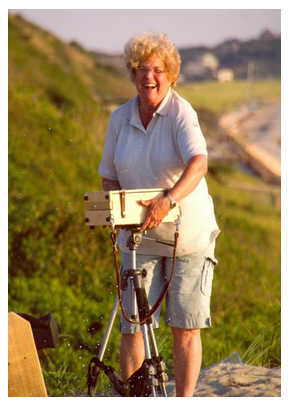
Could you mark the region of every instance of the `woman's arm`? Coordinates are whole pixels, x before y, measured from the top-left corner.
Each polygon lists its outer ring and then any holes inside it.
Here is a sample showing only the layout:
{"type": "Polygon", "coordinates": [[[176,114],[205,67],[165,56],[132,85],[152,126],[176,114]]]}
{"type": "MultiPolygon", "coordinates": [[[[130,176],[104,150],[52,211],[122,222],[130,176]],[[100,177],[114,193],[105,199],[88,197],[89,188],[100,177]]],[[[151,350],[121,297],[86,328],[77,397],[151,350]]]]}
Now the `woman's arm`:
{"type": "Polygon", "coordinates": [[[170,189],[170,194],[173,199],[178,202],[194,191],[194,190],[198,185],[203,177],[206,175],[208,170],[207,165],[207,156],[203,155],[204,154],[199,154],[189,159],[185,168],[180,178],[176,183],[172,189],[170,189]]]}

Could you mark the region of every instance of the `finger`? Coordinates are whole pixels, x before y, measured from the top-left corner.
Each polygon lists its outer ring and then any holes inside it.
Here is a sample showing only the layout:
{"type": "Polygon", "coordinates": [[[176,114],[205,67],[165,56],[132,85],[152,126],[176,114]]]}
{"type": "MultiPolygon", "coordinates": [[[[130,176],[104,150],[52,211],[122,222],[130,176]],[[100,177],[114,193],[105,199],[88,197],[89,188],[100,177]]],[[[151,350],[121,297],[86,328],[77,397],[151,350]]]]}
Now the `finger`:
{"type": "Polygon", "coordinates": [[[152,219],[149,217],[147,217],[144,221],[141,227],[141,231],[143,231],[147,229],[151,229],[154,223],[152,219]]]}
{"type": "Polygon", "coordinates": [[[149,220],[145,220],[143,224],[142,223],[141,231],[143,231],[147,229],[154,229],[158,227],[159,226],[159,222],[152,219],[147,219],[149,220]]]}
{"type": "Polygon", "coordinates": [[[151,200],[140,200],[140,204],[146,206],[147,207],[151,205],[151,200]]]}
{"type": "Polygon", "coordinates": [[[149,223],[149,221],[145,220],[142,225],[141,227],[141,231],[145,231],[148,227],[149,223]]]}

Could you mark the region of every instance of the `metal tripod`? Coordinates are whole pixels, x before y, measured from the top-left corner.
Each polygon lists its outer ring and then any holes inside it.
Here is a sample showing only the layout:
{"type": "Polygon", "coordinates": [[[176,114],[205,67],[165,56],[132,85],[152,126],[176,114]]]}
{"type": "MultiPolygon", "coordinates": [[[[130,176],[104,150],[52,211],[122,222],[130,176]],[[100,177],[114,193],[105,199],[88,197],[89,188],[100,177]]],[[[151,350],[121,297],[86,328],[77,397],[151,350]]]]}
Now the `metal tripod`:
{"type": "MultiPolygon", "coordinates": [[[[131,232],[127,245],[130,251],[130,269],[123,272],[121,282],[121,289],[124,290],[130,285],[132,303],[131,322],[135,322],[138,314],[144,342],[146,363],[144,381],[146,388],[150,388],[154,397],[157,396],[156,391],[160,392],[167,398],[166,388],[164,382],[168,380],[165,371],[165,365],[159,354],[155,338],[152,323],[152,317],[147,315],[149,311],[149,307],[146,292],[144,286],[143,279],[146,274],[145,270],[137,270],[136,265],[136,251],[142,240],[142,234],[139,227],[135,226],[130,226],[131,232]],[[151,347],[153,354],[151,356],[151,347]]],[[[114,304],[101,346],[98,356],[95,360],[102,362],[109,338],[120,302],[119,295],[115,300],[114,304]]],[[[93,372],[93,378],[97,378],[100,368],[96,365],[93,372]]],[[[130,396],[149,396],[147,395],[127,395],[130,396]]]]}

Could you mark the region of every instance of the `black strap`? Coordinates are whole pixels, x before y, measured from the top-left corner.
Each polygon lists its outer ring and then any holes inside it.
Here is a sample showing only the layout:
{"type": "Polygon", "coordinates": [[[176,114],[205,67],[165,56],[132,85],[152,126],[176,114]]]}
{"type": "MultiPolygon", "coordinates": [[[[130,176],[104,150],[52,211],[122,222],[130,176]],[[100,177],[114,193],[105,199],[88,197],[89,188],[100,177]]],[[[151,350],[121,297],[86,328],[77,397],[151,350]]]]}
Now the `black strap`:
{"type": "Polygon", "coordinates": [[[149,359],[145,359],[141,367],[125,382],[123,380],[117,371],[113,367],[105,365],[98,357],[93,357],[89,363],[87,380],[88,390],[88,396],[92,397],[92,390],[95,389],[99,373],[101,370],[105,373],[113,384],[117,392],[123,397],[147,397],[151,394],[153,385],[152,380],[153,376],[155,383],[163,382],[167,380],[167,377],[163,370],[164,368],[162,358],[160,357],[149,359]],[[153,367],[154,371],[152,374],[152,368],[153,367]]]}
{"type": "Polygon", "coordinates": [[[100,371],[103,371],[108,377],[114,385],[117,392],[122,396],[127,396],[127,388],[125,383],[119,374],[113,367],[105,365],[98,357],[93,357],[90,361],[88,368],[87,380],[88,392],[88,396],[92,397],[92,390],[95,389],[100,371]]]}
{"type": "Polygon", "coordinates": [[[169,287],[172,282],[174,275],[175,269],[176,255],[178,239],[179,235],[178,231],[176,231],[174,236],[175,238],[174,245],[173,262],[171,275],[169,281],[166,282],[163,289],[161,293],[153,307],[149,310],[145,317],[140,321],[134,321],[129,318],[126,314],[123,305],[122,301],[121,286],[121,276],[117,260],[116,233],[112,231],[110,235],[112,240],[114,251],[113,253],[116,271],[117,277],[117,284],[118,296],[121,309],[125,319],[129,322],[133,324],[144,324],[157,310],[168,291],[169,287]]]}

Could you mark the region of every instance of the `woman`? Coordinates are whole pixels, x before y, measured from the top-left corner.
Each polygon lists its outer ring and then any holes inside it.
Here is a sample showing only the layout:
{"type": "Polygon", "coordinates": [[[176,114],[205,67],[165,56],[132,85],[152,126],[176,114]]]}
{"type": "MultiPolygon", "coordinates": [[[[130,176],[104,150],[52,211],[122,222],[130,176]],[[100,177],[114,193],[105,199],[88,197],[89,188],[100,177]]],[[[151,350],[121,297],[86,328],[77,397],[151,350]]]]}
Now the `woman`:
{"type": "MultiPolygon", "coordinates": [[[[196,113],[188,103],[172,90],[179,77],[180,57],[173,43],[163,34],[145,33],[130,40],[124,47],[125,62],[137,91],[137,96],[112,113],[108,126],[104,150],[99,172],[103,179],[103,190],[138,189],[169,187],[169,193],[164,197],[141,202],[149,209],[141,230],[150,229],[150,237],[162,239],[173,239],[175,228],[174,224],[161,222],[175,203],[179,202],[182,212],[182,220],[179,231],[178,251],[174,278],[166,298],[166,322],[172,328],[174,347],[174,368],[177,396],[192,397],[201,367],[202,351],[200,329],[211,325],[210,314],[210,300],[213,272],[213,268],[216,263],[214,252],[215,239],[219,232],[215,219],[212,201],[208,193],[205,177],[207,170],[207,155],[206,144],[198,122],[196,113]]],[[[172,250],[165,245],[144,240],[137,249],[137,265],[147,270],[145,282],[150,305],[153,305],[163,287],[166,275],[170,275],[172,250]]],[[[141,366],[144,358],[144,349],[143,338],[139,326],[126,322],[122,317],[120,328],[122,335],[120,354],[120,365],[124,381],[141,366]]],[[[122,253],[122,265],[124,270],[130,268],[129,251],[127,247],[127,239],[129,232],[121,229],[117,240],[122,253]]],[[[130,297],[123,296],[125,307],[129,310],[130,297]]],[[[159,312],[154,317],[154,328],[159,326],[159,312]]]]}

